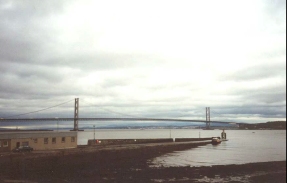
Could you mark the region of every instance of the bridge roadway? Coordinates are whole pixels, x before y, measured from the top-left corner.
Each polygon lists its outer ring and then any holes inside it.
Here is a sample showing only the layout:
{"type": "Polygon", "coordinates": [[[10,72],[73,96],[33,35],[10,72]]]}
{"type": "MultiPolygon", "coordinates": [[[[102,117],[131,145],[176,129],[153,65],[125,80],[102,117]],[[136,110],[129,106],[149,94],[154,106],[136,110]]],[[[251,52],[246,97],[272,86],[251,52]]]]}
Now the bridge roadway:
{"type": "MultiPolygon", "coordinates": [[[[197,120],[179,119],[161,118],[79,118],[76,120],[81,121],[161,121],[180,122],[192,122],[213,123],[218,123],[233,124],[237,124],[236,122],[232,122],[216,121],[197,120]]],[[[1,117],[0,122],[28,122],[47,121],[74,121],[74,118],[27,118],[17,119],[19,118],[9,119],[2,118],[1,117]]]]}

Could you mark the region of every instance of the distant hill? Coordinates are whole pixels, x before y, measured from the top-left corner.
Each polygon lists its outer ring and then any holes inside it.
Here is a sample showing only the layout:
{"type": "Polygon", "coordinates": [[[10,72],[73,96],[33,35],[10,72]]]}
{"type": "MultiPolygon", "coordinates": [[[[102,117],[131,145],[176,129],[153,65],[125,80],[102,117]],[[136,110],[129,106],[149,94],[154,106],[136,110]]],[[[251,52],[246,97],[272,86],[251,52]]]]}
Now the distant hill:
{"type": "Polygon", "coordinates": [[[286,130],[286,121],[271,121],[269,122],[264,123],[250,124],[239,124],[239,129],[262,129],[260,130],[267,129],[282,130],[286,130]]]}

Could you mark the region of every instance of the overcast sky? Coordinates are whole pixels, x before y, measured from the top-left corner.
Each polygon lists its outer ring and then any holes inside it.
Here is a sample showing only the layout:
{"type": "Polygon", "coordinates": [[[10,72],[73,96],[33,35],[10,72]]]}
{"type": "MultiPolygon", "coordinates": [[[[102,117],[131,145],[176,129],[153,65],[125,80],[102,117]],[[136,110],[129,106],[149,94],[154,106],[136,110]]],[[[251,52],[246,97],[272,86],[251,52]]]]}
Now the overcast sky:
{"type": "Polygon", "coordinates": [[[210,107],[212,120],[247,122],[264,122],[278,120],[286,120],[286,0],[240,0],[172,1],[166,0],[124,1],[48,0],[7,0],[0,2],[0,117],[6,117],[43,109],[70,101],[62,106],[27,115],[17,116],[22,118],[33,117],[73,117],[74,98],[80,98],[79,117],[127,117],[132,116],[147,117],[193,119],[205,119],[205,107],[210,107]]]}

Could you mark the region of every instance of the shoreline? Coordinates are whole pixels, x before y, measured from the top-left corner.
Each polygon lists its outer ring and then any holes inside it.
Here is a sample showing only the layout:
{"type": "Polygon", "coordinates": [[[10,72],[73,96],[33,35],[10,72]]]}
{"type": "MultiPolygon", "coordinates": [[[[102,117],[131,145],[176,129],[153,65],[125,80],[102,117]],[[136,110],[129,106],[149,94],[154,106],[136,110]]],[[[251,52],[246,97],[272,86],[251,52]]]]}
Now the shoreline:
{"type": "Polygon", "coordinates": [[[0,182],[43,182],[137,182],[233,182],[286,182],[286,161],[252,163],[236,165],[217,165],[209,167],[150,167],[149,160],[167,153],[184,150],[196,147],[200,145],[206,145],[203,143],[181,143],[173,145],[158,144],[107,146],[102,146],[52,151],[25,153],[16,154],[14,153],[0,156],[0,182]]]}

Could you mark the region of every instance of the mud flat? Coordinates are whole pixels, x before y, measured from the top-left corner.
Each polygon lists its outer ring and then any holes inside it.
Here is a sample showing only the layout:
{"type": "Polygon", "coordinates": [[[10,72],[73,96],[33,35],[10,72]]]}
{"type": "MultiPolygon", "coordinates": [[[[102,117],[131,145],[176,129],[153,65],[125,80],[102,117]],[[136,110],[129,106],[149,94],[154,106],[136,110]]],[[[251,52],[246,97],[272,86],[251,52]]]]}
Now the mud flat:
{"type": "Polygon", "coordinates": [[[148,160],[170,152],[189,149],[200,145],[204,145],[211,142],[188,143],[184,143],[150,144],[91,147],[83,147],[75,149],[26,153],[19,154],[13,153],[0,154],[0,182],[40,182],[71,182],[75,183],[98,182],[165,182],[274,182],[278,183],[282,182],[286,182],[286,161],[254,163],[239,165],[221,165],[209,167],[171,167],[167,168],[163,167],[151,168],[148,160]]]}

